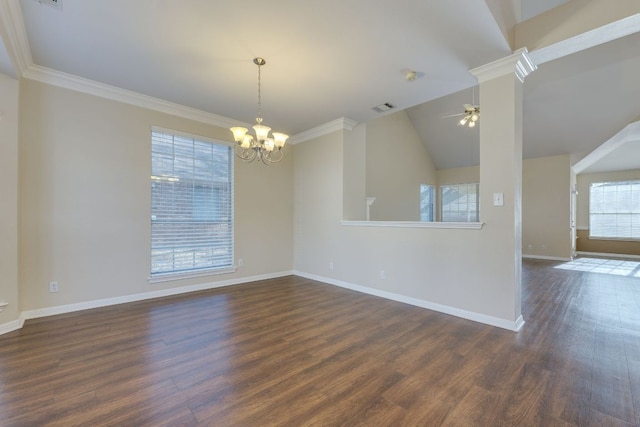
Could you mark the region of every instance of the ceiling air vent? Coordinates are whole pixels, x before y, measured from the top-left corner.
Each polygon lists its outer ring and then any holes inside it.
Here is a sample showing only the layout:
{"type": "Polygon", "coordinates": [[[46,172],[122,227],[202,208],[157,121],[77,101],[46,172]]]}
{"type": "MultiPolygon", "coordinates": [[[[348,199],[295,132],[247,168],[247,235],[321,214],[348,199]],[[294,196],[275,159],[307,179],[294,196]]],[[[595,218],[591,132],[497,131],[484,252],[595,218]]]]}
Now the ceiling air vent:
{"type": "Polygon", "coordinates": [[[387,102],[379,105],[372,108],[372,110],[378,112],[378,113],[382,113],[390,110],[396,107],[393,106],[393,105],[387,102]]]}
{"type": "Polygon", "coordinates": [[[44,4],[55,8],[61,10],[62,8],[62,0],[33,0],[41,4],[44,4]]]}

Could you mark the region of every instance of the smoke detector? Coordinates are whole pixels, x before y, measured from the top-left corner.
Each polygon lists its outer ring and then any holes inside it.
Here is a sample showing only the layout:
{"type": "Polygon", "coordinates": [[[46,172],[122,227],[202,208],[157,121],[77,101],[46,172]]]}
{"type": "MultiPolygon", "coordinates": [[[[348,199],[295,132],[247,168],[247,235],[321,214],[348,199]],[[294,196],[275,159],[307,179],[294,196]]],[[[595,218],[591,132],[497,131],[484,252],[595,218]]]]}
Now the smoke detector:
{"type": "Polygon", "coordinates": [[[62,0],[33,0],[41,4],[47,5],[53,7],[57,9],[62,10],[62,0]]]}

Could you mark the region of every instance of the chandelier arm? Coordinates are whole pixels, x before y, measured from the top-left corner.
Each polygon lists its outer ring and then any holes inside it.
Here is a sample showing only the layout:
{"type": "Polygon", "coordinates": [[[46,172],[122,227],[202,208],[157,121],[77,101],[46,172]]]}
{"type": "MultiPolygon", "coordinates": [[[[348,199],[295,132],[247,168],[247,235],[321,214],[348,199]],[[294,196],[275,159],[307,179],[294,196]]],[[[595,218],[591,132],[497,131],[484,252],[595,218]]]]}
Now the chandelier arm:
{"type": "Polygon", "coordinates": [[[277,150],[272,151],[267,154],[268,161],[271,163],[276,163],[280,162],[283,158],[284,157],[284,153],[281,149],[277,149],[277,150]]]}
{"type": "Polygon", "coordinates": [[[241,159],[250,163],[254,161],[256,157],[257,152],[258,151],[253,148],[243,148],[236,144],[235,149],[235,153],[237,157],[241,159]]]}

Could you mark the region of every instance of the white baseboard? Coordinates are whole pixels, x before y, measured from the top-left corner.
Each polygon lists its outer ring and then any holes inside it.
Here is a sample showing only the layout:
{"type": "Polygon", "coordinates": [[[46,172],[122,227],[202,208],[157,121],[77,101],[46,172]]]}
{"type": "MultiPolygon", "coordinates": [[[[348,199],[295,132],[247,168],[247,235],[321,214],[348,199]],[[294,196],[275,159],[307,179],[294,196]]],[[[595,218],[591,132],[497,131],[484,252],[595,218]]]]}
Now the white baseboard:
{"type": "Polygon", "coordinates": [[[20,319],[16,320],[0,325],[0,335],[6,334],[17,330],[21,329],[24,323],[24,319],[18,318],[20,319]]]}
{"type": "Polygon", "coordinates": [[[550,256],[536,255],[522,254],[522,258],[530,259],[549,260],[556,261],[560,261],[567,262],[572,260],[570,258],[558,257],[550,256]]]}
{"type": "Polygon", "coordinates": [[[20,315],[20,319],[0,326],[0,334],[9,332],[21,328],[26,320],[96,308],[138,301],[170,296],[246,283],[262,280],[266,280],[293,275],[292,271],[280,272],[213,282],[182,287],[159,290],[136,294],[90,301],[73,304],[64,305],[24,311],[20,315]]]}
{"type": "Polygon", "coordinates": [[[14,331],[23,327],[25,320],[38,318],[90,309],[175,295],[247,283],[261,280],[265,280],[294,275],[356,291],[420,307],[512,331],[519,331],[525,323],[522,315],[515,321],[511,321],[464,310],[402,295],[324,277],[318,276],[297,271],[281,272],[208,283],[154,291],[124,296],[32,310],[23,311],[17,320],[0,325],[0,335],[14,331]]]}
{"type": "Polygon", "coordinates": [[[590,252],[578,251],[577,254],[580,255],[585,256],[606,257],[617,258],[636,259],[640,259],[640,255],[622,254],[604,253],[590,252]]]}
{"type": "Polygon", "coordinates": [[[525,322],[521,315],[516,321],[511,321],[482,314],[468,311],[419,299],[359,285],[354,284],[338,280],[297,271],[292,272],[298,276],[363,293],[424,308],[446,314],[489,325],[517,332],[522,328],[525,322]]]}

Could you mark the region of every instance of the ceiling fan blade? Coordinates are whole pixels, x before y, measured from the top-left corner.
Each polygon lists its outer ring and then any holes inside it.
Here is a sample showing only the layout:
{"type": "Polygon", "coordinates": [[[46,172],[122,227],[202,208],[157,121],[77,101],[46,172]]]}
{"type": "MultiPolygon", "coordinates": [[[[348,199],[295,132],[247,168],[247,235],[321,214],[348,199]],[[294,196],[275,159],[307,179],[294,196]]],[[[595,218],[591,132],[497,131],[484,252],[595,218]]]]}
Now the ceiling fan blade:
{"type": "Polygon", "coordinates": [[[467,114],[465,113],[457,113],[459,114],[454,114],[442,116],[440,117],[441,119],[446,118],[456,117],[461,116],[467,114]]]}

